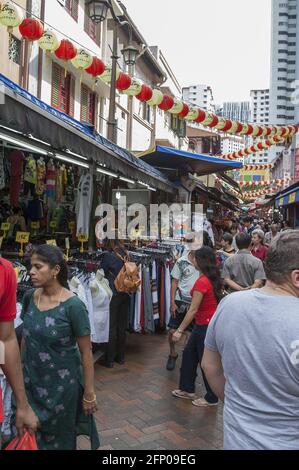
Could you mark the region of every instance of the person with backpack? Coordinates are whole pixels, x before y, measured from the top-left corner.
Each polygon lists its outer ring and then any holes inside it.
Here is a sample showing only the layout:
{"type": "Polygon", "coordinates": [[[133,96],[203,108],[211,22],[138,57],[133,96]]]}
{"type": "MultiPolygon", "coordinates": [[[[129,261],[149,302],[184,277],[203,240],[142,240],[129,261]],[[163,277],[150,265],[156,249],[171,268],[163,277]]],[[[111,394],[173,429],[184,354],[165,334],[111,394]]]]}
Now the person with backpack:
{"type": "Polygon", "coordinates": [[[197,369],[201,362],[203,355],[205,338],[209,323],[216,311],[217,306],[223,295],[223,291],[220,273],[214,251],[209,247],[204,246],[195,252],[195,264],[198,270],[201,274],[191,291],[192,299],[191,305],[184,319],[173,336],[173,340],[177,342],[181,339],[182,335],[194,319],[195,324],[188,342],[183,352],[183,356],[180,374],[180,380],[179,389],[174,390],[171,394],[175,397],[191,400],[194,406],[203,407],[218,405],[218,398],[212,390],[202,370],[202,374],[206,390],[205,397],[196,399],[195,390],[195,382],[197,374],[197,369]]]}
{"type": "Polygon", "coordinates": [[[101,261],[101,267],[104,271],[113,294],[110,304],[110,315],[109,342],[107,346],[104,364],[107,368],[112,368],[115,361],[122,366],[125,362],[126,329],[127,331],[130,302],[130,298],[129,294],[135,293],[140,285],[140,281],[136,264],[128,262],[128,254],[125,248],[118,239],[105,239],[103,247],[105,251],[101,261]]]}

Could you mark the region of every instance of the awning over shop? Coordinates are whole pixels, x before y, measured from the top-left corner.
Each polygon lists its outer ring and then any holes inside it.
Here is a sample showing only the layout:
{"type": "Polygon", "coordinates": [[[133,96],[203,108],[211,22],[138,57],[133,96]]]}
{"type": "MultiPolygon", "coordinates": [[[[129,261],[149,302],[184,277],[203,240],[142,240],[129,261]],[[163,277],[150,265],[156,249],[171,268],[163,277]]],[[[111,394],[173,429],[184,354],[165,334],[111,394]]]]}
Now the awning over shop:
{"type": "Polygon", "coordinates": [[[0,125],[20,133],[22,138],[31,141],[31,137],[38,139],[51,146],[54,151],[61,152],[69,151],[85,157],[124,177],[145,183],[156,189],[160,189],[169,192],[175,191],[174,186],[161,172],[144,161],[139,159],[129,152],[116,145],[94,131],[92,127],[84,124],[59,111],[48,105],[0,74],[0,84],[3,88],[0,92],[4,93],[5,104],[0,105],[0,125]]]}
{"type": "Polygon", "coordinates": [[[276,195],[275,202],[275,206],[276,208],[292,204],[299,203],[299,182],[298,182],[291,186],[291,187],[287,188],[279,193],[280,194],[276,195]]]}
{"type": "Polygon", "coordinates": [[[238,168],[241,169],[243,165],[240,162],[236,161],[225,160],[207,155],[188,152],[158,145],[154,150],[139,156],[140,159],[160,169],[178,169],[185,173],[195,173],[199,176],[218,172],[222,171],[226,171],[238,168]]]}

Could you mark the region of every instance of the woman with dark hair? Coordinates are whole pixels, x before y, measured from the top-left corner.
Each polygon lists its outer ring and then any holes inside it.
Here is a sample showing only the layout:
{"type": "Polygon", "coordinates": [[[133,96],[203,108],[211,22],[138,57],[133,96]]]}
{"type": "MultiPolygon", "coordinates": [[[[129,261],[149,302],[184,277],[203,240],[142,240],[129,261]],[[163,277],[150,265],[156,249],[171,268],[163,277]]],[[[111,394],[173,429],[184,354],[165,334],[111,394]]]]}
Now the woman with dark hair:
{"type": "Polygon", "coordinates": [[[31,278],[35,289],[24,296],[22,313],[23,327],[22,354],[26,392],[28,400],[39,420],[39,429],[37,433],[37,441],[39,450],[76,450],[76,436],[84,434],[90,437],[92,450],[99,448],[99,441],[93,414],[97,409],[97,402],[94,387],[94,370],[90,338],[90,327],[87,310],[81,300],[69,291],[67,266],[62,253],[57,247],[42,245],[35,249],[31,258],[31,278]]]}
{"type": "Polygon", "coordinates": [[[107,346],[104,364],[107,368],[112,368],[115,361],[122,365],[125,363],[125,355],[126,333],[128,322],[130,299],[129,295],[125,293],[121,293],[116,290],[115,284],[115,280],[123,267],[125,258],[127,255],[127,251],[121,242],[117,239],[106,239],[104,242],[103,247],[105,251],[102,258],[101,267],[104,271],[113,294],[110,304],[110,315],[109,338],[109,342],[107,346]]]}
{"type": "Polygon", "coordinates": [[[191,292],[192,298],[192,303],[182,323],[173,336],[174,341],[179,341],[182,335],[190,323],[195,319],[195,325],[188,342],[184,350],[181,369],[179,389],[172,392],[175,397],[193,400],[192,404],[196,406],[212,406],[218,404],[218,399],[211,389],[202,370],[202,374],[206,389],[206,394],[204,398],[195,399],[195,381],[197,374],[197,368],[203,357],[205,337],[209,323],[215,312],[218,304],[222,297],[223,289],[219,270],[214,252],[210,247],[203,247],[195,252],[195,264],[201,275],[195,284],[191,292]]]}

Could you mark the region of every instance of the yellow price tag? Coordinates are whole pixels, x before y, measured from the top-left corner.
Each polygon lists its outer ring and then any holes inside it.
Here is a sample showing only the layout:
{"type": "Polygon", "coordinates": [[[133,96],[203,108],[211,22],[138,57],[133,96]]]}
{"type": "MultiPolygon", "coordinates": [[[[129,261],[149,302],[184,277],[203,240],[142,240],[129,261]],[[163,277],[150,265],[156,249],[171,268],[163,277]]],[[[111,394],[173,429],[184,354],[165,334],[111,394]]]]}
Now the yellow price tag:
{"type": "Polygon", "coordinates": [[[88,237],[84,234],[80,234],[79,236],[78,234],[78,238],[77,236],[79,242],[84,243],[86,243],[88,241],[88,237]]]}
{"type": "Polygon", "coordinates": [[[56,240],[47,240],[46,243],[47,245],[52,246],[57,246],[57,244],[56,240]]]}
{"type": "Polygon", "coordinates": [[[38,221],[36,222],[32,222],[31,224],[31,228],[34,230],[36,230],[40,228],[40,222],[38,221]]]}
{"type": "Polygon", "coordinates": [[[1,226],[1,230],[5,232],[8,232],[10,229],[10,225],[12,224],[8,223],[2,223],[1,226]]]}
{"type": "Polygon", "coordinates": [[[57,222],[55,221],[51,221],[50,224],[50,228],[55,229],[57,228],[57,222]]]}
{"type": "Polygon", "coordinates": [[[25,244],[29,242],[30,233],[28,232],[17,232],[16,237],[16,242],[21,244],[25,244]]]}

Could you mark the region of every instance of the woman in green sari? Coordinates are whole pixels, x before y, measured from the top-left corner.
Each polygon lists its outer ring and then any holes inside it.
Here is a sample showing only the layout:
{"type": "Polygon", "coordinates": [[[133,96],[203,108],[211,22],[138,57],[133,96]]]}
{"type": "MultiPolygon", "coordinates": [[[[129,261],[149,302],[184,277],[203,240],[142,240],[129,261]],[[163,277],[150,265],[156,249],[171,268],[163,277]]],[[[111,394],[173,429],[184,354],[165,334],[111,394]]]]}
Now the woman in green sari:
{"type": "Polygon", "coordinates": [[[94,387],[94,370],[90,338],[90,327],[87,310],[81,300],[68,290],[67,269],[62,253],[58,248],[46,245],[42,245],[35,250],[31,259],[31,276],[35,291],[27,293],[24,298],[22,315],[23,323],[23,342],[22,340],[24,379],[28,400],[39,419],[39,428],[37,434],[37,442],[40,450],[76,450],[76,437],[83,434],[90,437],[92,450],[97,449],[100,444],[93,414],[97,409],[97,402],[94,387]]]}

